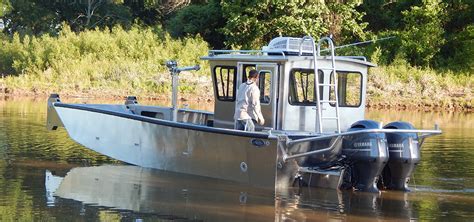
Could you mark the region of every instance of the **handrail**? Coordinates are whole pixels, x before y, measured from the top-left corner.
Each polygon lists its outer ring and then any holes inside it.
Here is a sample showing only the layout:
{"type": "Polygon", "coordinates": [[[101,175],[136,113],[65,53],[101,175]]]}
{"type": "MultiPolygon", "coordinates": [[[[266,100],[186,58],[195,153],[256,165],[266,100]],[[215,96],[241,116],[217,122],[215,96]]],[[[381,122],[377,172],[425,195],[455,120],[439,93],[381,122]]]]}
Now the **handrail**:
{"type": "Polygon", "coordinates": [[[315,150],[303,153],[300,153],[292,155],[287,155],[286,152],[285,153],[286,155],[283,155],[283,160],[285,161],[287,160],[296,158],[305,156],[317,154],[326,152],[331,150],[335,148],[335,146],[339,141],[342,137],[343,136],[338,136],[331,144],[329,147],[317,150],[315,150]]]}
{"type": "Polygon", "coordinates": [[[437,129],[431,130],[426,130],[406,129],[368,129],[364,130],[360,130],[340,133],[337,133],[326,135],[316,137],[312,137],[294,140],[287,141],[286,145],[288,146],[292,146],[298,143],[315,141],[332,138],[340,136],[346,136],[367,133],[418,133],[416,134],[421,133],[420,137],[424,138],[432,136],[441,134],[442,132],[443,131],[437,129]]]}
{"type": "MultiPolygon", "coordinates": [[[[335,47],[331,37],[323,37],[318,41],[317,48],[317,55],[321,57],[321,45],[325,40],[328,44],[331,52],[331,59],[332,75],[329,77],[334,79],[334,83],[335,109],[335,115],[336,119],[337,131],[339,134],[341,131],[340,122],[339,113],[340,115],[339,106],[338,83],[338,76],[336,70],[336,64],[335,47]]],[[[316,86],[319,87],[319,82],[316,82],[316,86]]]]}
{"type": "Polygon", "coordinates": [[[367,62],[367,58],[364,56],[336,56],[336,58],[348,58],[360,60],[366,62],[367,62]]]}
{"type": "Polygon", "coordinates": [[[281,53],[282,58],[287,56],[282,51],[278,51],[260,50],[209,50],[208,52],[210,56],[214,56],[216,53],[225,54],[239,53],[243,54],[260,53],[281,53]]]}
{"type": "Polygon", "coordinates": [[[314,38],[313,38],[310,36],[304,36],[301,40],[299,46],[299,51],[298,56],[301,56],[302,54],[302,50],[303,42],[309,40],[311,40],[313,44],[313,56],[316,49],[314,46],[314,38]]]}
{"type": "MultiPolygon", "coordinates": [[[[310,40],[312,44],[313,58],[313,66],[315,79],[314,79],[316,98],[316,111],[317,113],[315,127],[317,133],[322,133],[322,108],[320,98],[319,82],[318,68],[316,51],[316,47],[315,42],[313,37],[309,36],[304,36],[301,40],[299,46],[299,56],[303,55],[302,54],[302,48],[304,41],[310,40]]],[[[319,49],[319,44],[318,46],[318,51],[319,49]]]]}
{"type": "Polygon", "coordinates": [[[419,145],[421,146],[425,138],[432,136],[437,135],[443,132],[437,128],[436,124],[434,130],[424,130],[402,129],[371,129],[354,131],[341,133],[336,133],[317,137],[303,138],[305,139],[289,140],[286,136],[285,139],[281,139],[282,136],[278,137],[280,142],[278,146],[282,154],[283,161],[296,158],[317,154],[326,152],[331,150],[335,148],[337,143],[345,136],[367,133],[419,133],[423,134],[419,136],[420,143],[419,145]],[[312,151],[294,154],[295,155],[289,155],[283,147],[282,141],[286,140],[285,144],[287,148],[299,143],[316,141],[331,138],[336,138],[331,143],[329,147],[312,151]]]}

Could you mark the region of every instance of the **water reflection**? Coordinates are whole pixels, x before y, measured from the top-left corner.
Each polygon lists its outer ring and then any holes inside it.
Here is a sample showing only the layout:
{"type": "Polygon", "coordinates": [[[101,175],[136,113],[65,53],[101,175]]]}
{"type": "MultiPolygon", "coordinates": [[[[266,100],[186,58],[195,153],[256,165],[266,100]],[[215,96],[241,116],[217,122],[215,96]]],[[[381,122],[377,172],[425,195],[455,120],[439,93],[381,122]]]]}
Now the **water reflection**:
{"type": "Polygon", "coordinates": [[[309,221],[345,220],[347,219],[363,221],[385,219],[404,220],[415,219],[419,217],[413,209],[413,205],[416,201],[409,193],[397,192],[383,192],[379,194],[350,192],[310,188],[286,190],[278,193],[275,198],[272,190],[263,190],[251,187],[243,186],[219,180],[172,173],[132,166],[118,166],[107,165],[94,167],[79,167],[71,169],[64,178],[52,175],[50,171],[45,172],[45,182],[46,192],[53,192],[57,197],[79,201],[85,204],[110,208],[118,212],[126,211],[166,218],[178,218],[182,220],[219,221],[309,221]]]}
{"type": "Polygon", "coordinates": [[[354,221],[400,220],[405,221],[418,217],[413,209],[413,204],[409,199],[409,194],[400,192],[365,193],[359,192],[330,190],[305,188],[301,190],[297,195],[288,196],[281,201],[277,201],[276,210],[277,214],[277,218],[283,220],[290,219],[296,221],[304,221],[312,218],[315,212],[319,212],[318,219],[324,218],[324,221],[334,220],[337,221],[343,221],[347,220],[354,221]]]}
{"type": "MultiPolygon", "coordinates": [[[[121,211],[127,210],[144,214],[152,214],[169,218],[211,221],[229,221],[256,220],[269,217],[265,212],[273,208],[273,191],[240,186],[224,181],[181,174],[176,174],[133,166],[114,166],[106,165],[95,167],[83,167],[73,168],[62,180],[54,193],[58,197],[75,200],[88,204],[111,208],[121,211]]],[[[45,184],[46,189],[56,186],[59,177],[51,176],[47,170],[45,184]]]]}

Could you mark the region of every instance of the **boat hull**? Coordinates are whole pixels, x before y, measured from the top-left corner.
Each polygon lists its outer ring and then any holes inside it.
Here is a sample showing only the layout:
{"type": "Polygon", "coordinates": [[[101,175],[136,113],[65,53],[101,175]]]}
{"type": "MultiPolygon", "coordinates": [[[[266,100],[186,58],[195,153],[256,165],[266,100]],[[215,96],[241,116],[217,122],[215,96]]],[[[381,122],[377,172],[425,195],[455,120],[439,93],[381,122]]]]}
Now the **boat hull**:
{"type": "Polygon", "coordinates": [[[195,127],[190,124],[178,123],[144,117],[126,112],[126,107],[121,111],[109,111],[77,105],[65,104],[56,104],[56,111],[68,133],[72,139],[90,149],[118,160],[135,165],[169,171],[229,180],[261,187],[275,188],[277,158],[277,141],[261,133],[249,133],[243,132],[238,135],[233,134],[230,130],[207,130],[208,127],[195,127]]]}

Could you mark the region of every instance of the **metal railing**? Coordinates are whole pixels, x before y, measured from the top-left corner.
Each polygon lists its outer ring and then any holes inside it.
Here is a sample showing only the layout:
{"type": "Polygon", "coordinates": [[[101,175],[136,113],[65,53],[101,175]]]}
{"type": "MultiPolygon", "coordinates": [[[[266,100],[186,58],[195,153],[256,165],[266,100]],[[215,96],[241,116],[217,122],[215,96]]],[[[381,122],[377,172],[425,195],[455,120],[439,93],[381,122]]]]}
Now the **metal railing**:
{"type": "Polygon", "coordinates": [[[339,108],[339,99],[337,87],[338,82],[337,80],[335,48],[331,38],[327,37],[320,38],[318,42],[317,49],[313,37],[309,36],[306,36],[301,39],[299,47],[299,56],[303,55],[302,54],[302,49],[304,41],[311,41],[312,45],[313,66],[315,77],[315,85],[316,109],[317,107],[316,115],[316,119],[315,128],[317,133],[323,133],[323,125],[322,121],[323,119],[336,121],[337,132],[340,133],[341,131],[340,127],[339,108]],[[318,66],[317,57],[321,56],[321,44],[327,40],[329,46],[331,62],[331,66],[327,68],[322,68],[318,66]],[[333,83],[325,84],[319,82],[318,69],[329,69],[332,71],[332,75],[330,75],[330,78],[333,78],[333,83]],[[320,86],[324,87],[334,87],[335,100],[331,101],[330,99],[326,100],[321,100],[320,97],[321,93],[320,86]],[[323,103],[334,103],[335,109],[335,116],[328,117],[324,117],[322,110],[323,103]]]}
{"type": "Polygon", "coordinates": [[[285,53],[282,51],[261,50],[209,50],[208,52],[209,56],[214,56],[218,54],[235,54],[240,55],[238,54],[249,55],[255,54],[258,55],[263,55],[264,53],[268,53],[281,54],[282,57],[286,57],[285,53]]]}
{"type": "Polygon", "coordinates": [[[404,129],[370,129],[331,134],[318,136],[299,139],[294,140],[290,139],[286,136],[279,136],[279,148],[283,155],[283,160],[285,161],[291,159],[312,155],[326,152],[330,151],[335,148],[337,143],[345,136],[350,136],[359,134],[372,133],[416,133],[418,137],[419,141],[419,145],[421,146],[426,138],[432,136],[441,134],[442,132],[435,124],[435,129],[431,130],[404,129]],[[317,141],[331,139],[335,138],[328,147],[320,149],[307,152],[300,153],[289,155],[286,150],[297,144],[301,143],[317,141]]]}

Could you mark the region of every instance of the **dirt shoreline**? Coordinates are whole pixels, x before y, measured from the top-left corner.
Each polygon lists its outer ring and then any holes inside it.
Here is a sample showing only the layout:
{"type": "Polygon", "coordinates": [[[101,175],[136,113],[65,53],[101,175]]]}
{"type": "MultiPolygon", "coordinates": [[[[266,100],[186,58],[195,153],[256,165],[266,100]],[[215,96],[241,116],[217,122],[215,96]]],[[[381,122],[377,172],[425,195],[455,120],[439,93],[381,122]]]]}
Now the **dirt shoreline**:
{"type": "MultiPolygon", "coordinates": [[[[474,107],[471,105],[449,104],[449,106],[445,106],[427,101],[423,101],[420,103],[408,103],[395,98],[385,102],[371,101],[369,98],[366,105],[366,109],[383,110],[397,110],[416,111],[431,112],[429,111],[438,112],[442,111],[453,112],[460,112],[469,113],[474,112],[474,107]]],[[[59,93],[60,97],[65,100],[80,98],[94,100],[125,100],[127,96],[133,96],[131,95],[119,95],[109,94],[105,95],[99,92],[77,93],[70,93],[65,92],[59,93]]],[[[0,93],[4,100],[17,99],[22,99],[45,100],[49,97],[50,93],[42,93],[27,91],[16,91],[13,93],[0,93]]],[[[179,100],[182,102],[213,103],[214,99],[212,96],[196,93],[183,93],[179,96],[179,100]]],[[[150,101],[167,101],[171,100],[171,93],[159,95],[158,94],[152,95],[135,95],[139,100],[150,101]]]]}

